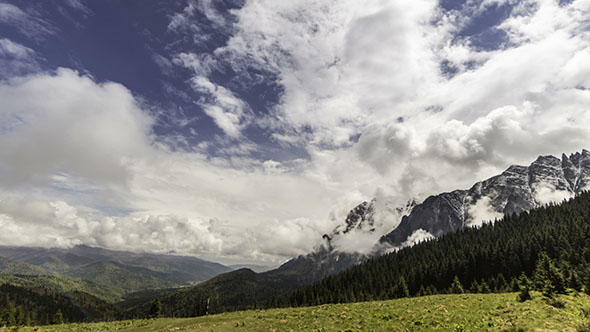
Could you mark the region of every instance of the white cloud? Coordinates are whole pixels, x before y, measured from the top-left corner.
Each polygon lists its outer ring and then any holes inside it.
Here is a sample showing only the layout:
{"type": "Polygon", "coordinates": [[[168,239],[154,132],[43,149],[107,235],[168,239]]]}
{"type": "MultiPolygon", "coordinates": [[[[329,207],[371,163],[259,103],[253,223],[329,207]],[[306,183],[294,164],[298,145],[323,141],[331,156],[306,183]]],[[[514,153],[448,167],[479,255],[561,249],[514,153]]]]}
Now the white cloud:
{"type": "Polygon", "coordinates": [[[30,48],[5,38],[0,38],[0,77],[6,78],[21,75],[39,70],[36,53],[30,48]]]}
{"type": "Polygon", "coordinates": [[[436,237],[430,233],[422,229],[418,229],[412,233],[408,238],[400,247],[401,248],[412,246],[419,243],[430,240],[436,237]]]}
{"type": "Polygon", "coordinates": [[[533,188],[534,197],[537,202],[543,205],[551,203],[560,203],[564,200],[566,200],[571,198],[575,195],[571,192],[566,190],[558,190],[553,186],[549,184],[543,183],[545,184],[535,184],[533,188]]]}
{"type": "Polygon", "coordinates": [[[423,36],[445,34],[429,24],[436,6],[434,1],[418,1],[396,4],[366,1],[314,1],[310,0],[277,4],[264,1],[249,1],[237,14],[236,33],[218,53],[227,56],[238,71],[244,66],[252,66],[275,72],[285,92],[275,115],[283,126],[312,129],[311,143],[339,146],[349,145],[351,137],[361,132],[365,126],[383,117],[394,118],[405,115],[409,109],[399,104],[406,104],[409,99],[419,100],[426,85],[439,81],[437,60],[430,48],[436,41],[423,36]]]}
{"type": "Polygon", "coordinates": [[[501,219],[505,216],[503,214],[495,210],[491,205],[491,199],[486,196],[480,198],[467,207],[467,211],[470,217],[466,224],[471,227],[478,227],[486,223],[501,219]]]}
{"type": "Polygon", "coordinates": [[[91,15],[93,13],[92,12],[83,2],[83,0],[66,0],[67,5],[68,5],[72,8],[76,9],[82,12],[87,15],[91,15]]]}
{"type": "Polygon", "coordinates": [[[0,110],[0,118],[3,125],[0,132],[0,183],[7,185],[17,185],[25,182],[36,181],[47,182],[54,173],[62,171],[69,172],[97,183],[124,185],[129,179],[128,164],[132,159],[149,154],[151,141],[149,137],[152,120],[141,111],[129,91],[121,85],[113,83],[96,84],[91,78],[79,75],[75,70],[59,69],[52,75],[41,74],[11,80],[0,85],[0,98],[3,102],[3,106],[0,110]]]}
{"type": "Polygon", "coordinates": [[[29,13],[14,5],[2,2],[4,3],[0,3],[0,23],[8,25],[16,28],[18,32],[30,38],[38,40],[56,33],[56,29],[48,22],[34,13],[29,13]]]}
{"type": "Polygon", "coordinates": [[[215,121],[216,125],[224,131],[229,136],[235,138],[239,137],[242,129],[246,126],[251,116],[247,105],[242,100],[238,98],[229,90],[212,82],[207,78],[203,76],[196,76],[192,78],[192,85],[195,90],[203,94],[208,97],[202,97],[199,103],[203,108],[204,112],[215,121]]]}
{"type": "Polygon", "coordinates": [[[0,55],[5,56],[9,56],[20,59],[29,59],[34,57],[35,53],[33,50],[22,45],[5,38],[1,38],[0,41],[0,55]]]}
{"type": "Polygon", "coordinates": [[[170,17],[170,22],[168,25],[168,30],[180,33],[187,32],[191,34],[191,37],[196,43],[207,40],[211,37],[205,33],[203,27],[205,26],[223,30],[228,28],[228,22],[226,17],[227,13],[220,13],[215,7],[215,2],[211,0],[201,0],[197,1],[193,0],[189,0],[184,8],[182,12],[176,13],[170,17]]]}

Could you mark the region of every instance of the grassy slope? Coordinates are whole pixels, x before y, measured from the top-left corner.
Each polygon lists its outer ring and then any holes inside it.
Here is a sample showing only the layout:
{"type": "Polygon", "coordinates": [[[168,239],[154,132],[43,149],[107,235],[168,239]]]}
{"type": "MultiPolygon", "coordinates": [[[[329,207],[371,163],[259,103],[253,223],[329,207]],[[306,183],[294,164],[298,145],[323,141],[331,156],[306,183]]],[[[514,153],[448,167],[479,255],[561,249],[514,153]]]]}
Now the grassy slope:
{"type": "Polygon", "coordinates": [[[179,319],[169,318],[163,319],[126,321],[106,323],[49,326],[21,329],[21,331],[102,331],[502,331],[517,327],[522,328],[526,331],[570,331],[575,332],[577,327],[590,319],[590,296],[579,294],[561,297],[566,304],[565,309],[558,309],[548,305],[542,300],[540,294],[534,293],[534,300],[523,303],[516,302],[516,293],[506,294],[485,294],[441,295],[385,301],[330,305],[313,307],[234,312],[195,318],[179,319]]]}

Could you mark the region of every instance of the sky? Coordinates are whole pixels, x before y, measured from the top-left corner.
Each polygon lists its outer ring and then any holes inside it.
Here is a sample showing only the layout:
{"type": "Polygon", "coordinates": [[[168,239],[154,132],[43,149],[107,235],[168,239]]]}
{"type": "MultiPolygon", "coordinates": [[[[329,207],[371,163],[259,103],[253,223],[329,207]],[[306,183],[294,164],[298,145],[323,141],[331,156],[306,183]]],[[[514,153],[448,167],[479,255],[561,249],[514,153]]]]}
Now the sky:
{"type": "MultiPolygon", "coordinates": [[[[0,0],[0,243],[7,245],[62,247],[84,244],[114,249],[192,255],[225,263],[277,264],[310,251],[320,243],[322,235],[343,223],[347,213],[361,202],[377,197],[383,212],[378,231],[386,232],[400,221],[387,212],[411,199],[455,189],[464,189],[515,164],[527,165],[540,155],[571,153],[590,147],[590,0],[417,0],[413,1],[383,0],[178,0],[174,1],[0,0]]],[[[376,238],[350,239],[347,248],[370,247],[376,238]]]]}

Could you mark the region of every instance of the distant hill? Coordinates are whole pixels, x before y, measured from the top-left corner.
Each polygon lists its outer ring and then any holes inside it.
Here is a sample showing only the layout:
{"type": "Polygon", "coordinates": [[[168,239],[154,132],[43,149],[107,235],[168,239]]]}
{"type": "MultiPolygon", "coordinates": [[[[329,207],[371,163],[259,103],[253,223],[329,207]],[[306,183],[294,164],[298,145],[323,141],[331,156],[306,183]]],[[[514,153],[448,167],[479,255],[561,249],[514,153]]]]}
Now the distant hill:
{"type": "Polygon", "coordinates": [[[266,272],[272,270],[276,268],[276,265],[274,266],[259,265],[251,264],[236,264],[235,265],[231,265],[227,266],[229,267],[233,270],[237,270],[245,268],[249,269],[255,272],[260,273],[266,272]]]}
{"type": "Polygon", "coordinates": [[[0,273],[5,274],[33,275],[42,275],[53,274],[40,267],[30,264],[21,262],[13,261],[4,257],[0,257],[0,273]]]}
{"type": "Polygon", "coordinates": [[[179,284],[169,280],[168,274],[141,267],[125,265],[120,263],[109,261],[102,261],[78,267],[66,272],[70,275],[95,282],[99,284],[113,286],[120,288],[128,292],[132,292],[141,290],[177,287],[179,284]]]}
{"type": "Polygon", "coordinates": [[[118,293],[121,297],[126,293],[142,290],[179,287],[201,282],[222,273],[233,270],[223,265],[193,257],[169,255],[136,253],[121,251],[116,251],[80,245],[69,249],[51,248],[0,247],[0,269],[0,273],[12,275],[54,275],[59,274],[74,277],[82,278],[111,289],[109,295],[104,298],[113,299],[112,295],[118,293]]]}

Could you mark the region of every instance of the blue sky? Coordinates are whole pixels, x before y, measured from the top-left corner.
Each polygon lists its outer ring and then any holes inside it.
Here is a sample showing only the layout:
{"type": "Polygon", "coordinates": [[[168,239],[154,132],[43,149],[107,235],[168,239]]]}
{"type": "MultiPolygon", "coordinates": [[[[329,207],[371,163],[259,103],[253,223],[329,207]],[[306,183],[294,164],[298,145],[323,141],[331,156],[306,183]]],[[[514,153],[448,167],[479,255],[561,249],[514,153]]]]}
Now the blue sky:
{"type": "MultiPolygon", "coordinates": [[[[589,0],[375,1],[329,1],[307,0],[280,2],[268,0],[96,1],[76,0],[34,1],[0,0],[0,137],[0,222],[8,232],[2,242],[27,245],[65,246],[81,243],[122,249],[185,253],[226,261],[277,262],[312,249],[325,233],[343,221],[347,211],[364,200],[379,197],[382,219],[377,223],[383,232],[395,226],[399,218],[392,211],[408,199],[465,187],[514,163],[528,163],[540,154],[558,154],[588,148],[590,69],[589,0]]],[[[353,250],[367,250],[379,235],[359,234],[353,250]]]]}

